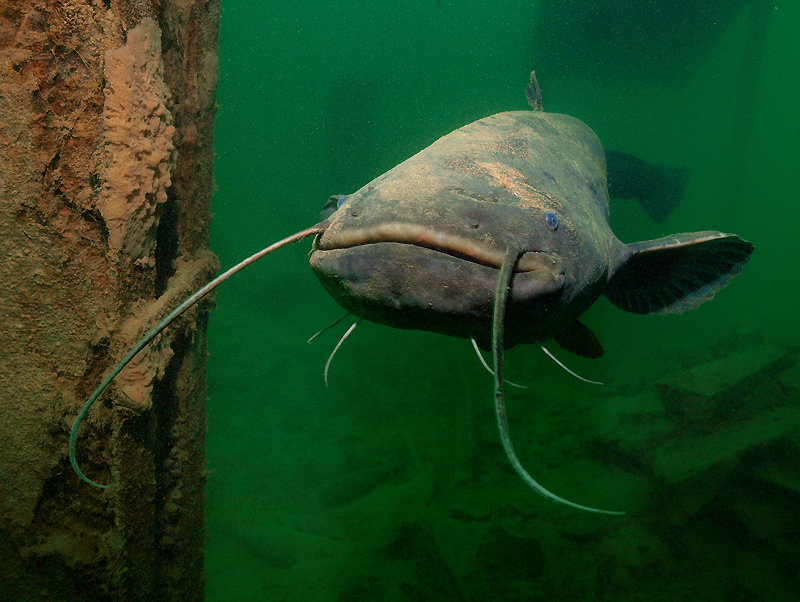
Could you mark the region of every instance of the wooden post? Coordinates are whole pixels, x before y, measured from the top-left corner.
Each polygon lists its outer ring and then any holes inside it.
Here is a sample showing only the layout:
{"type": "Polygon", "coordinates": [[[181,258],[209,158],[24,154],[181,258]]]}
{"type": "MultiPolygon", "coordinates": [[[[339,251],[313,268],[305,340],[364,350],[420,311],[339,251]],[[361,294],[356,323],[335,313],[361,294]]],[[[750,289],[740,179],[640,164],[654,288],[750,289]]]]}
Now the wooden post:
{"type": "Polygon", "coordinates": [[[184,297],[208,281],[219,266],[208,248],[216,82],[219,0],[0,0],[0,600],[203,600],[206,306],[188,312],[126,368],[89,413],[77,439],[78,461],[92,480],[115,485],[102,491],[77,479],[67,459],[68,432],[84,400],[133,344],[184,297]]]}

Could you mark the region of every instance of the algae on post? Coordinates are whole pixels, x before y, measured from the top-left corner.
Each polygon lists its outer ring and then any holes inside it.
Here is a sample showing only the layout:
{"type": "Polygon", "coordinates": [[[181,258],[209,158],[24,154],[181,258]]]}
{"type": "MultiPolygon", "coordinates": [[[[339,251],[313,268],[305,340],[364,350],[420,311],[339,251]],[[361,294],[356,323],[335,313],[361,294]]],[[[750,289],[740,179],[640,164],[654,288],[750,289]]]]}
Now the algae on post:
{"type": "Polygon", "coordinates": [[[162,204],[167,200],[166,190],[171,184],[170,174],[176,159],[172,138],[175,131],[168,105],[171,96],[164,80],[160,30],[154,19],[144,18],[139,25],[128,32],[126,45],[106,53],[104,73],[106,79],[103,121],[106,153],[105,193],[99,207],[109,229],[109,244],[111,249],[124,252],[136,260],[152,263],[150,255],[154,248],[162,204]]]}

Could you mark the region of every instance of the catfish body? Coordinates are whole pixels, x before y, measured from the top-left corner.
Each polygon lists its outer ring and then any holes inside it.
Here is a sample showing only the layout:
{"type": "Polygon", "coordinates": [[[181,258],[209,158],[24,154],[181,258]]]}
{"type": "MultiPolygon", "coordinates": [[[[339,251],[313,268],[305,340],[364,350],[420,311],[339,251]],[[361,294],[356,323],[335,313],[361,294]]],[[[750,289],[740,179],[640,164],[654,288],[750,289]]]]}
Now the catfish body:
{"type": "Polygon", "coordinates": [[[604,292],[620,308],[638,313],[679,312],[699,304],[728,282],[750,255],[753,245],[735,236],[716,232],[685,234],[626,246],[611,231],[605,156],[600,141],[588,126],[571,116],[536,111],[504,112],[473,122],[449,134],[342,200],[315,243],[309,262],[325,288],[349,313],[397,328],[412,328],[476,339],[484,349],[490,346],[497,274],[508,248],[519,249],[512,276],[505,318],[505,347],[554,339],[569,350],[591,358],[603,354],[597,339],[576,320],[604,292]]]}

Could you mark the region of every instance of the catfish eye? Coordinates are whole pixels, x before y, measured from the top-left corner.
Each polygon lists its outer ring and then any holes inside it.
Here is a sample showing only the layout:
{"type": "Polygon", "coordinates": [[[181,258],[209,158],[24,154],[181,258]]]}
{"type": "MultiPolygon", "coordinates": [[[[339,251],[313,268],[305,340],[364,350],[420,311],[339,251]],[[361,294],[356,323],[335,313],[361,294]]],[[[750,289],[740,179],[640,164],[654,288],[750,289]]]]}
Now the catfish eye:
{"type": "Polygon", "coordinates": [[[320,215],[323,220],[331,216],[342,204],[347,197],[347,195],[331,195],[327,200],[323,206],[322,210],[320,215]]]}
{"type": "Polygon", "coordinates": [[[549,229],[556,230],[558,226],[559,221],[558,217],[555,213],[551,211],[547,211],[545,214],[545,221],[549,229]]]}

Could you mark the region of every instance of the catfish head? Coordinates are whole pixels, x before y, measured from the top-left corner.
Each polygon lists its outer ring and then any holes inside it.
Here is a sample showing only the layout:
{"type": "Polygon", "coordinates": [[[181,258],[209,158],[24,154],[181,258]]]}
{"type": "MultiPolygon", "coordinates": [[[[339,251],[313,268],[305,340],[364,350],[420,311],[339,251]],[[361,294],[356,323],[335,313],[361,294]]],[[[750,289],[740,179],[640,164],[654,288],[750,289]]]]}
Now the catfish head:
{"type": "Polygon", "coordinates": [[[621,245],[608,226],[608,202],[602,146],[586,126],[571,117],[530,111],[498,114],[468,125],[448,135],[354,193],[340,197],[324,232],[316,239],[309,263],[327,290],[349,313],[393,327],[427,330],[477,340],[482,347],[490,348],[499,269],[508,260],[512,274],[505,323],[505,347],[547,340],[575,321],[603,291],[602,283],[609,273],[610,251],[621,245]]]}

